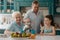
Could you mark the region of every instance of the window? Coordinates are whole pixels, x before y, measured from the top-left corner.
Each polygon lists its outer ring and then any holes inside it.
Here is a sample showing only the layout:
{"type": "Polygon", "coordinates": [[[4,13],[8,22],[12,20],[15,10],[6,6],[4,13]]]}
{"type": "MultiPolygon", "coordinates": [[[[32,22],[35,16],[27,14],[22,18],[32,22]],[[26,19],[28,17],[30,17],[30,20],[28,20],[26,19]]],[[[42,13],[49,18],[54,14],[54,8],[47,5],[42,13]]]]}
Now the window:
{"type": "Polygon", "coordinates": [[[14,11],[14,0],[7,0],[7,8],[6,12],[9,13],[14,11]]]}
{"type": "Polygon", "coordinates": [[[59,13],[60,13],[60,0],[55,0],[56,8],[56,12],[59,13]]]}
{"type": "Polygon", "coordinates": [[[4,12],[4,9],[3,11],[4,7],[4,0],[0,0],[0,12],[4,12]]]}
{"type": "Polygon", "coordinates": [[[14,0],[0,0],[0,13],[10,13],[14,11],[14,0]]]}
{"type": "Polygon", "coordinates": [[[55,0],[56,6],[60,7],[60,0],[56,0],[56,2],[55,0]]]}

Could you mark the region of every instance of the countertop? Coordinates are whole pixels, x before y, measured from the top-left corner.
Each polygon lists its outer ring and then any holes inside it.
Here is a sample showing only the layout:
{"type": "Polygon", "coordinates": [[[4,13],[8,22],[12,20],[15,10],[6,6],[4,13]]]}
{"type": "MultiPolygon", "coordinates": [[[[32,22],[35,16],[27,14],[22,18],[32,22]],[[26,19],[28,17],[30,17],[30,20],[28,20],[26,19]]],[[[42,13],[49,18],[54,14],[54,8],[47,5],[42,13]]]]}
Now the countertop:
{"type": "Polygon", "coordinates": [[[4,36],[0,35],[0,40],[60,40],[60,36],[44,36],[36,35],[36,38],[35,39],[23,38],[15,38],[7,37],[6,35],[6,38],[4,34],[4,36]]]}

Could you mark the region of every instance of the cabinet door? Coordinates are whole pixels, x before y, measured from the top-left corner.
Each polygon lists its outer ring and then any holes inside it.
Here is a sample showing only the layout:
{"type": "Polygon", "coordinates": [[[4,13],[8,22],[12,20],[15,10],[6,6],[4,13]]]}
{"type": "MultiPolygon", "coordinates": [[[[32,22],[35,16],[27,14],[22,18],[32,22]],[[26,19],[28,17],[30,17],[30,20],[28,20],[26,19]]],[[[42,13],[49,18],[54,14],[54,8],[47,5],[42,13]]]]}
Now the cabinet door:
{"type": "Polygon", "coordinates": [[[7,6],[6,11],[8,13],[10,13],[14,11],[14,0],[7,0],[7,4],[6,8],[7,6]]]}
{"type": "Polygon", "coordinates": [[[4,12],[4,0],[0,0],[0,13],[3,12],[4,12]]]}
{"type": "Polygon", "coordinates": [[[55,0],[56,12],[56,14],[60,14],[60,0],[55,0]]]}

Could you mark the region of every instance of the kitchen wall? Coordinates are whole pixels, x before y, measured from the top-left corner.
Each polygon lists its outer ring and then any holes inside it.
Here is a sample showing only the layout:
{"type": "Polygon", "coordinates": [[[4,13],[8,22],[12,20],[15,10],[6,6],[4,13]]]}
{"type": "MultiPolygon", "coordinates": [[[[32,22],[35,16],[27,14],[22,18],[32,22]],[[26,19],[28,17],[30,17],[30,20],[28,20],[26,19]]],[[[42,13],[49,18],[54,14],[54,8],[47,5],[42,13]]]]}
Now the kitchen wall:
{"type": "MultiPolygon", "coordinates": [[[[12,22],[13,21],[11,15],[12,14],[0,14],[0,22],[2,22],[2,18],[5,17],[6,19],[6,23],[8,24],[12,22]]],[[[39,9],[43,14],[44,16],[49,14],[48,8],[46,7],[40,7],[39,9]]],[[[27,11],[32,8],[30,7],[26,7],[26,11],[27,11]]]]}
{"type": "Polygon", "coordinates": [[[41,7],[39,8],[42,13],[43,13],[43,16],[50,14],[49,13],[48,7],[41,7]]]}
{"type": "MultiPolygon", "coordinates": [[[[42,15],[44,16],[49,14],[48,7],[39,7],[39,11],[44,14],[42,15]]],[[[24,8],[26,12],[30,9],[32,8],[30,7],[26,7],[24,8]]],[[[24,11],[23,13],[25,14],[24,11]]],[[[23,11],[23,10],[22,9],[22,11],[23,11]]]]}
{"type": "Polygon", "coordinates": [[[60,29],[60,15],[56,15],[54,18],[54,22],[55,22],[57,27],[56,28],[60,29]]]}

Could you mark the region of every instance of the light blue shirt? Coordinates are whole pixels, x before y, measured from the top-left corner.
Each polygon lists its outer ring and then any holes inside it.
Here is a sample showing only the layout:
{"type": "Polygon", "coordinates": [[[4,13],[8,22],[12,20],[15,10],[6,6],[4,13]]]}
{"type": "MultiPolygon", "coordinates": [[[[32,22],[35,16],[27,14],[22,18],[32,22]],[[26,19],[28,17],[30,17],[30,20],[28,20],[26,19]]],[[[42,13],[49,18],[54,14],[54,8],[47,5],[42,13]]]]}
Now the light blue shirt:
{"type": "Polygon", "coordinates": [[[47,30],[45,26],[44,27],[44,33],[52,33],[52,26],[50,26],[49,30],[48,28],[47,30]]]}
{"type": "Polygon", "coordinates": [[[39,11],[38,11],[36,16],[35,13],[32,11],[34,10],[30,10],[25,14],[24,19],[29,18],[30,18],[31,22],[32,29],[33,28],[36,32],[36,33],[40,31],[40,23],[43,18],[43,16],[41,12],[39,11]]]}
{"type": "Polygon", "coordinates": [[[10,24],[10,27],[8,29],[9,31],[16,32],[22,32],[23,30],[23,26],[25,26],[21,23],[20,22],[20,27],[16,22],[12,22],[14,23],[10,24]]]}

